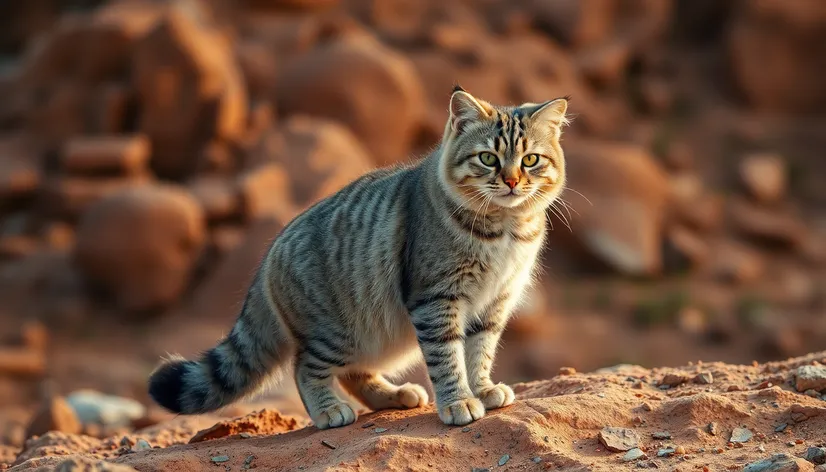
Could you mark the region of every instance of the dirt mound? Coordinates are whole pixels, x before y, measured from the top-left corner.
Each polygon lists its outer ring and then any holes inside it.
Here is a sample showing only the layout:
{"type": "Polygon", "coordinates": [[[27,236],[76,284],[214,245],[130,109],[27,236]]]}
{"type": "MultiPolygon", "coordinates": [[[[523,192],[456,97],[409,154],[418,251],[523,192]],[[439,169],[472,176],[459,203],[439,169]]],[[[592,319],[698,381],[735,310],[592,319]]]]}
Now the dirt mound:
{"type": "Polygon", "coordinates": [[[613,470],[618,467],[657,468],[669,470],[733,470],[783,453],[803,467],[810,465],[801,458],[816,458],[826,443],[826,396],[811,389],[801,394],[795,387],[798,375],[809,377],[826,363],[826,351],[795,359],[760,365],[697,364],[675,369],[645,369],[634,366],[619,366],[584,375],[565,368],[554,379],[515,385],[518,401],[464,428],[443,426],[432,406],[406,411],[385,411],[364,415],[353,426],[321,431],[303,422],[266,409],[234,420],[220,422],[202,432],[193,432],[199,418],[178,419],[117,438],[99,439],[54,432],[27,441],[12,471],[49,470],[63,463],[93,464],[102,469],[112,463],[143,471],[174,470],[181,472],[222,466],[227,470],[449,470],[496,468],[500,470],[613,470]],[[624,437],[622,452],[610,452],[605,446],[616,433],[624,437]]]}

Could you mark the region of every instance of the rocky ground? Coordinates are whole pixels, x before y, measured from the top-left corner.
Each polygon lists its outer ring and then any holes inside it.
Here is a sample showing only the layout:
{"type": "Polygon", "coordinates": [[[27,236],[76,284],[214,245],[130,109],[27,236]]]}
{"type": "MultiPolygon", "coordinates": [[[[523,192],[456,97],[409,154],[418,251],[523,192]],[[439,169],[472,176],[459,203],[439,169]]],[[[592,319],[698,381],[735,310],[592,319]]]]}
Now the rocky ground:
{"type": "Polygon", "coordinates": [[[432,406],[406,411],[363,412],[355,425],[321,432],[302,420],[283,416],[275,410],[263,410],[238,418],[218,421],[213,417],[179,418],[102,439],[75,434],[79,422],[59,397],[52,401],[45,416],[57,430],[29,438],[18,455],[6,455],[13,471],[77,470],[145,471],[244,470],[471,470],[526,470],[607,471],[621,469],[788,471],[826,471],[826,351],[782,362],[747,365],[699,363],[679,368],[646,369],[631,365],[620,365],[584,375],[565,367],[555,378],[514,385],[518,401],[466,427],[448,427],[441,424],[432,406]]]}

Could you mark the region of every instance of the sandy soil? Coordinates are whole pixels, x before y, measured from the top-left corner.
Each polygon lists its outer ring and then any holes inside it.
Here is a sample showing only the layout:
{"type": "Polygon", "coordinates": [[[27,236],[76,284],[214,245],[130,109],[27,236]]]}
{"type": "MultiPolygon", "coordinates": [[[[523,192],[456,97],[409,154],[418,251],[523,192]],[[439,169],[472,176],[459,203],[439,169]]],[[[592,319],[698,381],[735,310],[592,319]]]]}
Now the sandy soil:
{"type": "Polygon", "coordinates": [[[552,379],[514,385],[518,400],[512,406],[493,412],[467,427],[447,427],[440,422],[431,405],[422,409],[363,414],[355,425],[321,432],[303,420],[285,417],[274,411],[263,411],[230,421],[209,417],[178,418],[133,433],[102,440],[53,432],[28,441],[10,470],[18,471],[51,470],[69,458],[82,465],[100,461],[128,466],[140,471],[250,470],[415,470],[605,470],[648,468],[671,470],[738,470],[748,463],[783,453],[801,458],[811,446],[826,447],[826,400],[796,392],[796,370],[801,366],[826,364],[826,351],[782,362],[748,365],[713,363],[650,370],[627,364],[583,375],[566,368],[552,379]],[[610,452],[600,438],[604,428],[627,428],[623,435],[636,441],[647,458],[624,462],[625,452],[610,452]],[[190,442],[198,430],[211,427],[211,431],[190,442]],[[737,444],[737,434],[749,439],[737,444]],[[669,387],[665,382],[681,384],[669,387]]]}

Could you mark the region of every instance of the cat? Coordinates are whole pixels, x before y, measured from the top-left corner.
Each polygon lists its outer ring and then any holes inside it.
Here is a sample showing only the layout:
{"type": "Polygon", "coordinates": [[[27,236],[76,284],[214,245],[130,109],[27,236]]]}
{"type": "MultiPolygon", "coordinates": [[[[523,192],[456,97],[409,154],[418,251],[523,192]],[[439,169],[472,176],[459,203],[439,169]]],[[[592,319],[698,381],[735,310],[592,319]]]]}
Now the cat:
{"type": "Polygon", "coordinates": [[[389,380],[424,359],[435,393],[438,416],[447,425],[465,425],[483,417],[486,411],[510,405],[515,399],[511,387],[491,380],[495,351],[509,317],[532,282],[546,232],[546,211],[565,186],[565,159],[560,145],[561,127],[566,124],[568,97],[513,107],[494,106],[457,86],[450,97],[449,114],[440,146],[420,162],[377,170],[364,176],[300,214],[276,237],[253,279],[240,314],[228,335],[194,362],[176,356],[166,360],[149,377],[149,394],[158,404],[176,413],[192,414],[210,412],[255,392],[272,376],[292,369],[303,404],[316,427],[323,429],[348,425],[356,420],[355,410],[335,393],[334,381],[371,410],[420,407],[429,403],[426,389],[415,384],[396,385],[389,380]]]}

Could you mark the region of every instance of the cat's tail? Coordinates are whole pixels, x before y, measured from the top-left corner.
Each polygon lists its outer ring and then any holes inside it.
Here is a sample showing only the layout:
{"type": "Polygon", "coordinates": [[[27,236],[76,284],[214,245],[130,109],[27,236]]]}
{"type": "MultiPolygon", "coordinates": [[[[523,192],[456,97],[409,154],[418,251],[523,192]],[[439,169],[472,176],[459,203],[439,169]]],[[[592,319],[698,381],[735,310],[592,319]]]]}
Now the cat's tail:
{"type": "Polygon", "coordinates": [[[195,361],[176,356],[164,361],[151,375],[149,381],[149,395],[161,406],[175,413],[192,414],[214,411],[258,390],[273,373],[285,365],[290,357],[292,341],[289,332],[275,311],[266,279],[260,270],[250,287],[240,315],[230,333],[214,347],[206,351],[195,361]]]}

